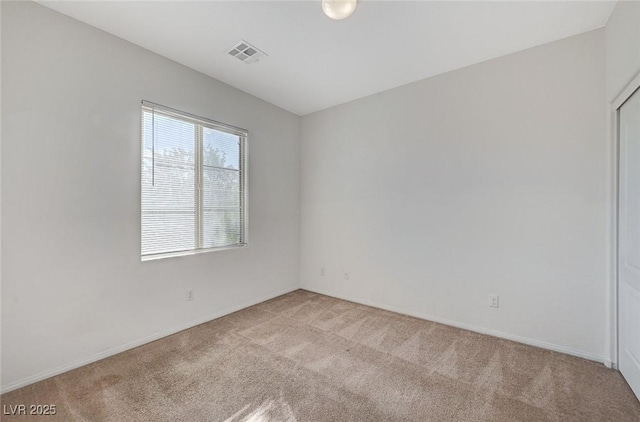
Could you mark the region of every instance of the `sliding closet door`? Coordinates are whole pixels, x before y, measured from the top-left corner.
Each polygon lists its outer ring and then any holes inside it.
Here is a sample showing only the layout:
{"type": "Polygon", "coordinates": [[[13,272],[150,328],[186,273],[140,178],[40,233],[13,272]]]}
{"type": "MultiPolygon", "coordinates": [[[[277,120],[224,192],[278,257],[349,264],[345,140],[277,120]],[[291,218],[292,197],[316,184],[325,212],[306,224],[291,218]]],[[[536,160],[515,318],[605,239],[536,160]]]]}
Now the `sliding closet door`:
{"type": "Polygon", "coordinates": [[[620,148],[619,187],[619,289],[619,369],[637,396],[640,397],[640,90],[638,90],[619,108],[619,144],[620,148]]]}

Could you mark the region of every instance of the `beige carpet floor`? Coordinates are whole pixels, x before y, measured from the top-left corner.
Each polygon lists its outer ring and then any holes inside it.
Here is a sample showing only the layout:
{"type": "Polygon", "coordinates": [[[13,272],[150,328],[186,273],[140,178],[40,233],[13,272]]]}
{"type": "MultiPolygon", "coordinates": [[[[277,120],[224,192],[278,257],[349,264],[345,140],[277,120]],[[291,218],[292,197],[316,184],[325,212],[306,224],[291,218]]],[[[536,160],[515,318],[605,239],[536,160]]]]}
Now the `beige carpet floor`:
{"type": "Polygon", "coordinates": [[[56,404],[56,416],[3,416],[2,421],[217,421],[240,422],[311,421],[564,421],[640,421],[640,405],[619,373],[593,362],[312,293],[299,290],[137,348],[3,395],[0,399],[2,405],[56,404]]]}

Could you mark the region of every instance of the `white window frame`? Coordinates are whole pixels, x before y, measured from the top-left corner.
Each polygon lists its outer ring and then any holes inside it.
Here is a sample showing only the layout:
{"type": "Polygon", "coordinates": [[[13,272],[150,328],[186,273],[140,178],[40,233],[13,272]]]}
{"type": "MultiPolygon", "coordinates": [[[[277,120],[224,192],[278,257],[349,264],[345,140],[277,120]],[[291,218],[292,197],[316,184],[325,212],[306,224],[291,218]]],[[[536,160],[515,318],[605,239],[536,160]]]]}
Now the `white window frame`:
{"type": "MultiPolygon", "coordinates": [[[[194,124],[199,141],[196,145],[196,162],[195,166],[196,178],[194,189],[196,189],[196,234],[196,248],[188,250],[141,255],[141,261],[147,261],[173,257],[185,256],[209,252],[242,248],[248,247],[248,170],[247,161],[248,153],[247,144],[248,134],[247,130],[198,116],[148,101],[143,100],[141,110],[141,127],[140,138],[141,146],[140,169],[140,186],[142,186],[142,167],[144,143],[144,112],[156,111],[173,118],[194,124]],[[205,248],[201,246],[203,226],[202,218],[203,212],[203,201],[202,178],[203,168],[202,145],[203,141],[202,132],[203,127],[239,136],[240,142],[239,172],[241,193],[240,198],[241,219],[240,224],[240,242],[236,244],[205,248]]],[[[142,243],[142,208],[140,212],[141,229],[140,238],[142,243]]],[[[140,191],[140,202],[142,206],[142,191],[140,191]]]]}

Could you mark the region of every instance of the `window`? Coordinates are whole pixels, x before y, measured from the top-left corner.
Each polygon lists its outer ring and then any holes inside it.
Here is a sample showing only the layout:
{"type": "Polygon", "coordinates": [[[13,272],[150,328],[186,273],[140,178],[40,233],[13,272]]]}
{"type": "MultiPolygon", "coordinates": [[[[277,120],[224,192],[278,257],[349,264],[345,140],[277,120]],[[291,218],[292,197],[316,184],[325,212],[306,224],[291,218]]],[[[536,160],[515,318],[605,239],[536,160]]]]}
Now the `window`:
{"type": "Polygon", "coordinates": [[[143,260],[169,256],[188,254],[199,251],[242,246],[246,245],[246,131],[197,117],[144,101],[142,107],[142,129],[141,254],[143,260]]]}

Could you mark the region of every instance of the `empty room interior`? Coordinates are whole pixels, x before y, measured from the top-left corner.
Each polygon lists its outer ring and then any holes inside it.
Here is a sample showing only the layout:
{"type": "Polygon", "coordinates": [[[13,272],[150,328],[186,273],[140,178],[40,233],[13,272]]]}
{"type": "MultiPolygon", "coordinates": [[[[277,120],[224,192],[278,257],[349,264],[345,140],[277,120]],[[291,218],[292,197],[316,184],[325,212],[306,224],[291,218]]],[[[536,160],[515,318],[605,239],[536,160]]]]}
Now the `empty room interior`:
{"type": "Polygon", "coordinates": [[[232,1],[0,1],[1,67],[0,221],[1,239],[0,421],[223,421],[227,422],[362,421],[640,422],[640,1],[388,1],[366,0],[232,1]]]}

